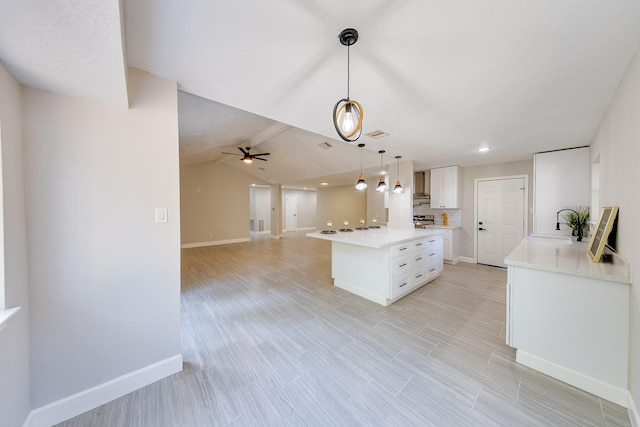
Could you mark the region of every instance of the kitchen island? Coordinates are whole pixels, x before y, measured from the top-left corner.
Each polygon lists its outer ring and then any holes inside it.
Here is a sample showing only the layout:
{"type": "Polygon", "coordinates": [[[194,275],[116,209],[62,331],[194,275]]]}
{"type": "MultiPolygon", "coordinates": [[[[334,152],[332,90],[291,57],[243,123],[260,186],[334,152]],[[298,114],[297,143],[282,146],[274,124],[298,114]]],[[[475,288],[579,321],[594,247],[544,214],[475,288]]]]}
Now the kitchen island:
{"type": "Polygon", "coordinates": [[[332,241],[332,276],[335,286],[382,305],[386,306],[438,277],[443,268],[442,230],[409,229],[380,227],[376,229],[358,230],[351,232],[339,232],[335,234],[324,234],[320,232],[307,233],[308,237],[332,241]]]}
{"type": "Polygon", "coordinates": [[[613,255],[613,263],[593,263],[586,253],[587,244],[568,239],[529,237],[523,240],[505,260],[508,267],[506,333],[506,343],[517,349],[515,361],[623,406],[627,406],[628,385],[629,323],[629,299],[631,279],[630,265],[618,256],[613,255]]]}

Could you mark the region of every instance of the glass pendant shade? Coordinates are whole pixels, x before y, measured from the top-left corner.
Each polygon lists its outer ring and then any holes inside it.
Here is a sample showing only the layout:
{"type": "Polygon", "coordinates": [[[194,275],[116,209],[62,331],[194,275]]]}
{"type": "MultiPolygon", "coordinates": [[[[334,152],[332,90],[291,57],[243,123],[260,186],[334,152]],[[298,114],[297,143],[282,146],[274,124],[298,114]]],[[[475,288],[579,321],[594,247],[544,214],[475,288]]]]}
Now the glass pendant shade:
{"type": "Polygon", "coordinates": [[[361,143],[357,145],[360,149],[361,155],[361,171],[357,182],[355,186],[355,189],[361,191],[365,190],[367,188],[367,184],[364,178],[362,163],[362,158],[363,148],[366,144],[361,143]]]}
{"type": "Polygon", "coordinates": [[[357,184],[356,182],[355,189],[356,189],[361,191],[366,189],[368,186],[365,180],[363,175],[361,174],[358,179],[357,184]]]}
{"type": "Polygon", "coordinates": [[[397,159],[397,180],[393,190],[391,191],[395,194],[398,194],[403,192],[403,189],[400,183],[399,178],[399,160],[401,157],[402,156],[398,156],[394,157],[397,159]]]}

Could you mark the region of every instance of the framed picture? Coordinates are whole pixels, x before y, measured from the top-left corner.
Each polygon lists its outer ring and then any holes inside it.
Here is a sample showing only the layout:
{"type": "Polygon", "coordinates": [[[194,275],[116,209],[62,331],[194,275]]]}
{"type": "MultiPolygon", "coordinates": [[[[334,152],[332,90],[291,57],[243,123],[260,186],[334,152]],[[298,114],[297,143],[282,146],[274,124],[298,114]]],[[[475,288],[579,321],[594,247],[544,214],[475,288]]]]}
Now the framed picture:
{"type": "Polygon", "coordinates": [[[618,209],[617,205],[612,207],[603,207],[601,210],[600,216],[596,227],[591,237],[591,239],[587,248],[587,253],[593,262],[600,262],[604,248],[609,238],[609,235],[617,219],[618,209]]]}

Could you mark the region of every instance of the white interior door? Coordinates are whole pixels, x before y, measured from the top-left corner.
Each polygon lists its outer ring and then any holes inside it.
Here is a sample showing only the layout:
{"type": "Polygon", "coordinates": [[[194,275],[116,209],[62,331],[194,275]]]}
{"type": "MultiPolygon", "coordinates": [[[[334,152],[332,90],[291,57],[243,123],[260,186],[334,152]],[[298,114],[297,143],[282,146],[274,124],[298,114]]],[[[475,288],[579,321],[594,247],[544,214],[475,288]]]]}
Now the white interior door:
{"type": "Polygon", "coordinates": [[[285,200],[285,230],[288,232],[297,230],[297,194],[287,194],[285,200]]]}
{"type": "Polygon", "coordinates": [[[477,263],[505,267],[504,259],[519,243],[525,236],[525,185],[524,178],[516,178],[477,181],[477,263]]]}

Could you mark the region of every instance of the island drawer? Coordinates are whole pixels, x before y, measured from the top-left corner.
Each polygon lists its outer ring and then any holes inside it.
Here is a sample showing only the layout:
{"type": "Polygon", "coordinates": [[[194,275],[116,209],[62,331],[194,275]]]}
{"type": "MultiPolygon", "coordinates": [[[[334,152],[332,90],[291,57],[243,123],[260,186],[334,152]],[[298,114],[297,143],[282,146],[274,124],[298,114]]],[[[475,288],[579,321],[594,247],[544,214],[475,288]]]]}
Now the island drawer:
{"type": "Polygon", "coordinates": [[[411,254],[405,254],[407,255],[400,256],[392,259],[391,263],[392,269],[392,276],[394,277],[398,275],[408,271],[412,268],[411,263],[412,259],[411,254]]]}
{"type": "Polygon", "coordinates": [[[410,242],[406,242],[392,245],[391,248],[391,257],[393,258],[411,253],[413,251],[414,247],[414,246],[413,242],[409,241],[410,242]]]}
{"type": "Polygon", "coordinates": [[[409,291],[412,287],[412,276],[409,274],[401,274],[393,277],[391,287],[391,293],[390,297],[393,299],[409,291]]]}

